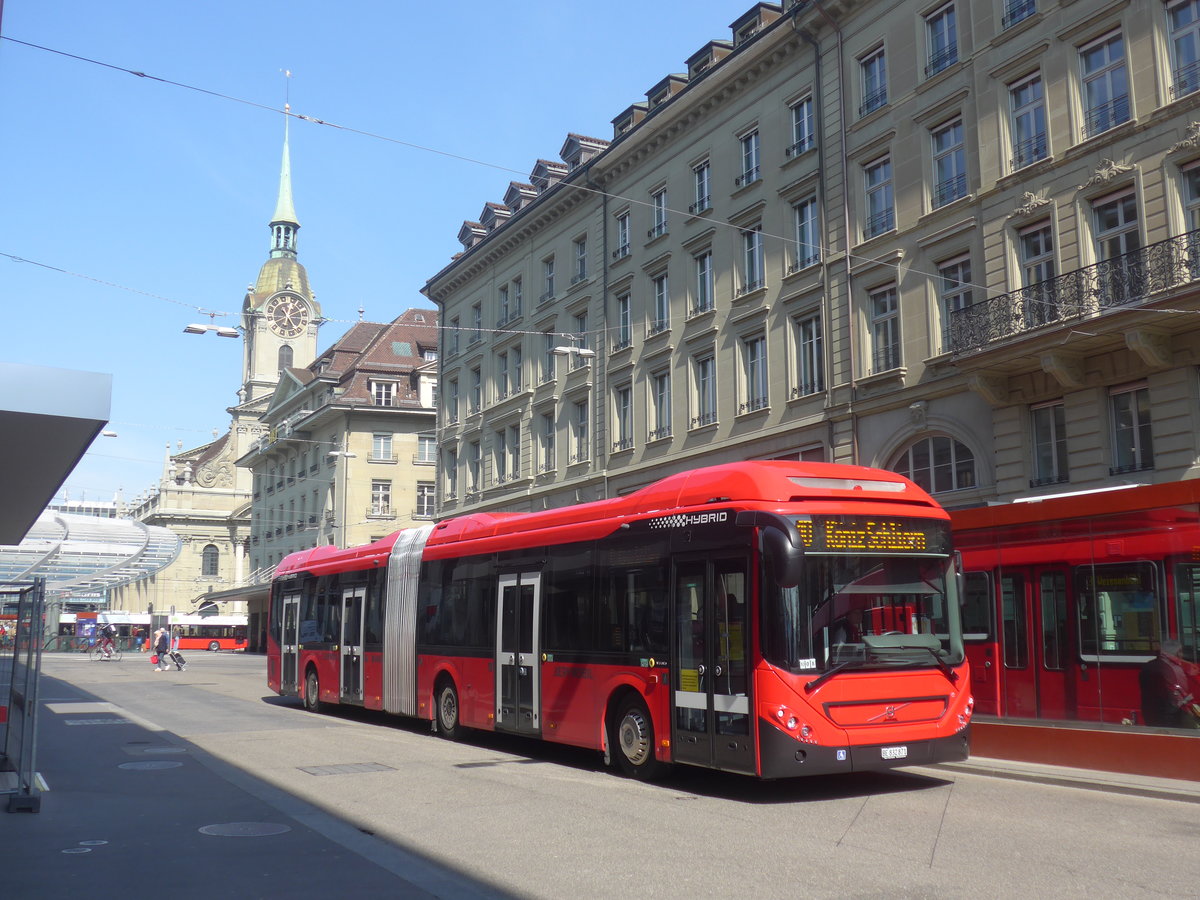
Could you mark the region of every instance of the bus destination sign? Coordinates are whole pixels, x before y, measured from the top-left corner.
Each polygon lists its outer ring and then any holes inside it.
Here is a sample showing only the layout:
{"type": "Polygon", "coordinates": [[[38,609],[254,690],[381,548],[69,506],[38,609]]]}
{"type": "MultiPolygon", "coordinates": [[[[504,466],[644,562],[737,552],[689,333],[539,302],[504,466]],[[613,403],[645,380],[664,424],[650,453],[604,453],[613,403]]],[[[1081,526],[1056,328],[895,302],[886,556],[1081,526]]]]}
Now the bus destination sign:
{"type": "Polygon", "coordinates": [[[940,521],[904,518],[897,519],[856,516],[805,516],[797,519],[795,523],[804,549],[816,552],[847,553],[898,553],[943,554],[949,551],[949,524],[940,521]]]}

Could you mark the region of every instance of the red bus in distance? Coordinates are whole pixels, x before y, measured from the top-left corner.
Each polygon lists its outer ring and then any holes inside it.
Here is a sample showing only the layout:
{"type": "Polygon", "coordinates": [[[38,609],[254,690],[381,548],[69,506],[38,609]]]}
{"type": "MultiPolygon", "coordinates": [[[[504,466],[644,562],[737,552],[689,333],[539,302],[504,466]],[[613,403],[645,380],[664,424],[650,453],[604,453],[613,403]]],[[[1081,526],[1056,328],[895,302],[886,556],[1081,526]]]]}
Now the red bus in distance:
{"type": "Polygon", "coordinates": [[[350,704],[433,721],[443,736],[454,740],[466,729],[505,732],[595,749],[628,776],[651,778],[676,763],[773,778],[881,769],[966,758],[972,706],[948,516],[926,493],[898,474],[853,466],[775,461],[734,463],[679,473],[624,497],[533,513],[477,513],[399,532],[365,547],[317,547],[282,559],[272,583],[267,644],[269,687],[316,710],[325,704],[350,704]]]}

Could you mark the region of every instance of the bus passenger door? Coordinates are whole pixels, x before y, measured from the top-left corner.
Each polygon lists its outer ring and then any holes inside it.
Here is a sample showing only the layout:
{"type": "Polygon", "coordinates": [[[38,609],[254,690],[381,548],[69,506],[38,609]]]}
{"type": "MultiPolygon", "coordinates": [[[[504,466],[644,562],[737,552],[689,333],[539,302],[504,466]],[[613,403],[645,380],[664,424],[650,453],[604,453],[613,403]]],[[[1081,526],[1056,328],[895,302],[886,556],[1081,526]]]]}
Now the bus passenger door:
{"type": "Polygon", "coordinates": [[[341,622],[342,628],[340,649],[341,669],[341,701],[345,703],[363,703],[363,608],[365,589],[362,585],[344,590],[342,596],[341,622]]]}
{"type": "Polygon", "coordinates": [[[540,734],[540,573],[502,575],[498,582],[496,668],[496,730],[535,735],[540,734]]]}
{"type": "Polygon", "coordinates": [[[751,730],[746,642],[748,637],[746,564],[744,560],[681,559],[676,563],[673,595],[676,651],[676,664],[673,668],[673,760],[730,771],[754,773],[755,761],[751,730]]]}
{"type": "Polygon", "coordinates": [[[282,693],[294,693],[298,692],[297,671],[300,593],[290,593],[282,596],[282,617],[280,689],[282,693]]]}

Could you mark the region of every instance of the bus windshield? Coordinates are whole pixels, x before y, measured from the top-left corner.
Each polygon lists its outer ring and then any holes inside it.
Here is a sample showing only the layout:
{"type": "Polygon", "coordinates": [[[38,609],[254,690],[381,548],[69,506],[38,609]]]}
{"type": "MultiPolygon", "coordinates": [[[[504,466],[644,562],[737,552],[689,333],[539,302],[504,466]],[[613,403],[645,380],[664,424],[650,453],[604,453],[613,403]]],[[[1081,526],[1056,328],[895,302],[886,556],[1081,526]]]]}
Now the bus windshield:
{"type": "Polygon", "coordinates": [[[768,575],[764,579],[762,611],[762,653],[767,662],[794,673],[824,672],[833,669],[888,669],[961,663],[964,654],[952,561],[945,557],[864,557],[807,555],[798,585],[785,588],[768,575]]]}

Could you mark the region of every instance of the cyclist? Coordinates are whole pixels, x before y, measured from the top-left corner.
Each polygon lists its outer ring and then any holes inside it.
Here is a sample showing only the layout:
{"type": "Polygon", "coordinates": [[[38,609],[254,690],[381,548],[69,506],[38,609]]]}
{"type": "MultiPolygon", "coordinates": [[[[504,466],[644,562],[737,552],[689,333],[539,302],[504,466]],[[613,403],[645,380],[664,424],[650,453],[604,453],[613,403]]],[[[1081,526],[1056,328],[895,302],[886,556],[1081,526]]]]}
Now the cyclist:
{"type": "Polygon", "coordinates": [[[115,648],[115,639],[118,631],[116,625],[111,622],[101,626],[98,640],[98,644],[104,659],[111,659],[115,648]]]}

